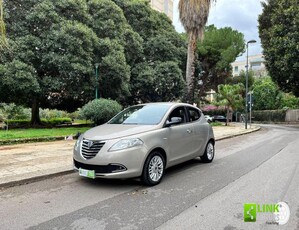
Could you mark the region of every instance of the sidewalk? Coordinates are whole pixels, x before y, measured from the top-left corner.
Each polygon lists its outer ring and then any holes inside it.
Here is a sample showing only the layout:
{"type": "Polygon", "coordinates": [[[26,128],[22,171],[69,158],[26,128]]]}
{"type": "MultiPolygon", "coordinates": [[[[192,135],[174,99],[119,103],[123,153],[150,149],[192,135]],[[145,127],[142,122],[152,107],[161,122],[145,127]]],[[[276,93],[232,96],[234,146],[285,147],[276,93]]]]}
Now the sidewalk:
{"type": "MultiPolygon", "coordinates": [[[[46,142],[0,146],[0,187],[6,187],[29,182],[47,177],[59,175],[73,172],[72,157],[72,153],[75,142],[74,140],[64,140],[62,141],[46,142]]],[[[228,138],[256,131],[261,128],[257,126],[252,126],[252,128],[245,130],[244,124],[232,124],[229,126],[221,126],[213,127],[214,133],[217,141],[228,138]]]]}

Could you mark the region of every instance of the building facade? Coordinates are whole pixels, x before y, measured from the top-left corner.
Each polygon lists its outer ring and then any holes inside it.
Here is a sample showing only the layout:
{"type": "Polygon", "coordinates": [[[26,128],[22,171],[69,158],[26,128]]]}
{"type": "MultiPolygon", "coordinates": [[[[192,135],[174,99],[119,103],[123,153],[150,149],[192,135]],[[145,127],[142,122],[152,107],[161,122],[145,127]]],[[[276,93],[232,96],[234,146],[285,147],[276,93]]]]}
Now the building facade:
{"type": "MultiPolygon", "coordinates": [[[[256,77],[261,77],[267,75],[267,71],[264,62],[265,62],[264,58],[262,54],[257,54],[259,55],[248,56],[248,61],[249,69],[253,70],[255,78],[256,77]]],[[[232,66],[233,72],[233,76],[238,76],[242,70],[245,71],[246,71],[246,60],[241,60],[243,61],[236,61],[231,64],[232,66]]]]}
{"type": "Polygon", "coordinates": [[[151,0],[150,3],[151,7],[156,10],[160,12],[165,13],[171,20],[172,22],[173,18],[173,0],[151,0]]]}

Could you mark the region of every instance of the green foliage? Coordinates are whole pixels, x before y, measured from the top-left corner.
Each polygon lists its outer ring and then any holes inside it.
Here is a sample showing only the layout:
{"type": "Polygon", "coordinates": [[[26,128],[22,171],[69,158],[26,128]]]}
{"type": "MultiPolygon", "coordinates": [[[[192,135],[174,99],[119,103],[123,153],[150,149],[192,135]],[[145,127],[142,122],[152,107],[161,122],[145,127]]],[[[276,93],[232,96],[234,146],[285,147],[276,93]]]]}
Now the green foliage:
{"type": "Polygon", "coordinates": [[[70,115],[65,111],[63,111],[55,109],[40,109],[39,111],[40,117],[44,119],[49,120],[53,118],[60,118],[67,117],[70,115]]]}
{"type": "Polygon", "coordinates": [[[134,97],[135,103],[141,101],[145,102],[162,101],[173,101],[179,98],[183,93],[185,85],[181,70],[176,62],[168,61],[170,62],[158,62],[155,67],[149,66],[144,63],[142,63],[137,66],[132,70],[131,87],[131,92],[134,92],[134,97]]]}
{"type": "Polygon", "coordinates": [[[218,121],[214,122],[211,122],[210,125],[213,126],[223,126],[223,123],[221,122],[216,122],[218,121]]]}
{"type": "Polygon", "coordinates": [[[178,71],[177,66],[181,69],[185,69],[186,63],[186,43],[184,38],[175,31],[171,22],[167,16],[150,8],[148,2],[144,1],[118,0],[113,0],[123,11],[126,19],[132,28],[140,37],[140,39],[133,39],[141,42],[134,43],[130,42],[125,46],[125,50],[130,50],[131,54],[125,57],[130,60],[134,59],[134,65],[131,65],[131,74],[129,88],[131,94],[128,103],[144,102],[165,100],[169,100],[169,98],[178,99],[182,97],[183,91],[179,90],[170,94],[165,92],[166,88],[162,88],[154,82],[170,82],[173,78],[180,79],[182,74],[181,70],[178,71]],[[162,71],[162,66],[172,66],[174,74],[170,74],[162,75],[158,73],[162,71]],[[144,43],[141,49],[140,47],[140,43],[144,43]]]}
{"type": "Polygon", "coordinates": [[[69,18],[73,15],[82,15],[84,12],[84,1],[76,1],[80,5],[77,7],[70,1],[65,1],[62,3],[55,1],[40,0],[40,1],[27,0],[21,5],[17,2],[8,1],[5,8],[7,20],[7,32],[8,36],[11,40],[12,47],[11,54],[6,56],[6,61],[5,65],[0,66],[0,76],[5,79],[0,84],[0,98],[5,101],[13,101],[17,103],[31,106],[36,100],[42,107],[48,107],[49,104],[54,107],[60,104],[62,100],[75,97],[79,100],[87,96],[82,92],[90,92],[86,88],[90,82],[90,76],[92,73],[92,67],[94,47],[98,42],[98,38],[92,30],[82,23],[76,21],[76,16],[69,18]],[[64,14],[61,12],[69,12],[70,8],[74,10],[71,14],[64,14]],[[9,94],[9,98],[4,96],[9,94]]]}
{"type": "Polygon", "coordinates": [[[24,127],[28,126],[27,127],[30,125],[30,120],[28,119],[19,119],[13,120],[15,119],[8,119],[10,120],[6,120],[5,124],[8,124],[9,128],[24,127]]]}
{"type": "Polygon", "coordinates": [[[259,32],[262,44],[264,56],[266,61],[266,66],[274,82],[276,82],[281,89],[286,92],[293,92],[294,96],[299,96],[299,59],[298,61],[299,53],[298,45],[299,41],[299,32],[298,28],[299,24],[299,7],[298,0],[269,0],[262,3],[263,7],[263,11],[258,20],[259,22],[259,32]]]}
{"type": "Polygon", "coordinates": [[[196,86],[201,88],[202,94],[208,90],[213,89],[216,91],[219,84],[224,84],[227,77],[231,76],[231,64],[239,55],[243,53],[245,48],[244,35],[241,33],[229,27],[222,28],[218,29],[214,25],[206,26],[205,33],[205,37],[202,42],[198,41],[197,49],[198,61],[195,66],[196,66],[196,74],[195,72],[196,81],[200,78],[203,82],[203,86],[196,86]]]}
{"type": "Polygon", "coordinates": [[[299,109],[299,98],[294,96],[294,95],[286,93],[283,93],[282,96],[280,106],[281,109],[299,109]]]}
{"type": "Polygon", "coordinates": [[[265,77],[257,79],[253,85],[253,90],[254,104],[253,109],[256,110],[269,110],[278,109],[280,106],[282,95],[277,86],[272,80],[270,77],[265,77]]]}
{"type": "Polygon", "coordinates": [[[31,66],[25,63],[18,60],[14,60],[10,62],[3,65],[0,64],[0,74],[1,78],[0,89],[0,98],[3,98],[3,101],[12,101],[16,103],[19,103],[23,101],[29,102],[31,97],[28,97],[28,95],[32,95],[33,97],[41,92],[41,90],[36,78],[36,70],[31,66]]]}
{"type": "Polygon", "coordinates": [[[8,104],[4,103],[0,103],[0,121],[4,121],[10,119],[30,119],[30,109],[28,109],[18,105],[13,104],[15,103],[8,104]]]}
{"type": "Polygon", "coordinates": [[[227,123],[229,122],[229,112],[232,110],[242,109],[244,102],[243,104],[243,99],[242,94],[244,90],[244,86],[240,83],[239,84],[233,85],[224,85],[222,84],[218,86],[218,92],[216,96],[216,100],[215,104],[225,106],[227,112],[226,116],[227,120],[226,124],[227,123]]]}
{"type": "Polygon", "coordinates": [[[153,101],[172,101],[178,98],[179,98],[179,96],[183,94],[183,89],[184,91],[185,86],[183,78],[181,71],[178,66],[175,62],[163,62],[159,64],[158,64],[155,69],[156,74],[154,79],[155,95],[155,100],[153,101]]]}
{"type": "MultiPolygon", "coordinates": [[[[65,124],[71,124],[72,122],[71,118],[66,117],[62,117],[62,118],[41,119],[42,122],[44,126],[55,126],[65,124]]],[[[7,119],[5,123],[9,125],[10,128],[16,128],[29,127],[31,121],[28,119],[9,119],[8,121],[7,119]]]]}
{"type": "Polygon", "coordinates": [[[85,105],[83,106],[81,111],[86,120],[91,120],[97,125],[102,124],[106,122],[119,112],[120,112],[122,108],[120,104],[119,105],[116,101],[105,99],[97,99],[99,100],[94,100],[89,102],[85,105]]]}
{"type": "MultiPolygon", "coordinates": [[[[62,117],[60,118],[52,118],[48,120],[45,121],[46,124],[51,124],[49,125],[54,126],[64,124],[71,124],[72,122],[71,118],[66,117],[62,117]]],[[[42,121],[43,122],[44,122],[43,118],[42,121]]]]}
{"type": "Polygon", "coordinates": [[[254,111],[252,112],[252,116],[254,121],[267,122],[284,122],[285,120],[286,114],[286,110],[265,110],[261,111],[254,111]]]}
{"type": "MultiPolygon", "coordinates": [[[[239,83],[243,84],[244,88],[246,87],[246,72],[243,70],[241,70],[238,76],[232,76],[228,77],[225,81],[226,84],[239,84],[239,83]]],[[[248,73],[248,88],[251,89],[253,85],[255,80],[254,76],[254,72],[251,70],[249,70],[248,73]]]]}
{"type": "Polygon", "coordinates": [[[67,0],[63,1],[41,0],[26,0],[21,3],[17,1],[5,1],[4,14],[7,27],[7,33],[11,48],[9,52],[0,52],[0,102],[13,102],[32,107],[32,123],[39,120],[38,114],[39,108],[55,108],[72,112],[94,98],[95,87],[99,86],[100,97],[109,98],[125,104],[143,100],[157,100],[182,97],[180,88],[169,96],[170,92],[164,93],[170,88],[156,89],[153,82],[157,80],[156,74],[160,77],[159,82],[169,82],[175,79],[181,79],[182,71],[177,68],[185,68],[186,50],[184,39],[175,31],[168,17],[164,14],[153,10],[147,1],[113,0],[67,0]],[[160,95],[147,95],[142,84],[132,85],[136,82],[142,82],[141,77],[148,73],[135,73],[142,66],[149,66],[146,70],[153,70],[155,79],[152,79],[151,88],[155,94],[158,90],[160,95]],[[95,73],[95,63],[99,64],[99,78],[96,82],[95,73]],[[163,75],[159,72],[168,73],[165,66],[169,67],[174,73],[163,75]],[[141,91],[143,96],[139,96],[141,91]]]}
{"type": "Polygon", "coordinates": [[[230,108],[234,110],[237,109],[239,109],[243,107],[243,99],[242,94],[244,90],[244,88],[242,84],[230,85],[224,85],[222,84],[218,86],[218,92],[216,98],[216,104],[219,105],[225,106],[228,110],[230,108]]]}
{"type": "Polygon", "coordinates": [[[0,0],[0,51],[5,50],[3,49],[7,49],[7,45],[6,34],[5,24],[3,14],[3,0],[0,0]]]}
{"type": "MultiPolygon", "coordinates": [[[[24,143],[25,142],[49,141],[52,140],[52,141],[56,139],[55,137],[60,137],[64,138],[66,136],[75,135],[79,132],[82,133],[91,128],[89,127],[64,127],[62,128],[53,128],[45,129],[47,128],[39,129],[17,129],[5,131],[4,130],[0,130],[0,146],[2,143],[2,141],[7,140],[22,139],[24,143]]],[[[10,144],[7,142],[5,142],[5,144],[10,144]]]]}

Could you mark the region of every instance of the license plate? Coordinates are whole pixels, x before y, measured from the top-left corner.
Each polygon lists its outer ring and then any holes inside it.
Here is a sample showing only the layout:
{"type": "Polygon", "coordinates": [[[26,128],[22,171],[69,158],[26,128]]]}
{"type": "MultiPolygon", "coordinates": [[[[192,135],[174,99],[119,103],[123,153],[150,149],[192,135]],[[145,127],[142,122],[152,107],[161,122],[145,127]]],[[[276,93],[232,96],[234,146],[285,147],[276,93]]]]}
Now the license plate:
{"type": "Polygon", "coordinates": [[[79,175],[85,177],[95,179],[95,171],[93,170],[88,170],[80,168],[79,169],[79,175]]]}

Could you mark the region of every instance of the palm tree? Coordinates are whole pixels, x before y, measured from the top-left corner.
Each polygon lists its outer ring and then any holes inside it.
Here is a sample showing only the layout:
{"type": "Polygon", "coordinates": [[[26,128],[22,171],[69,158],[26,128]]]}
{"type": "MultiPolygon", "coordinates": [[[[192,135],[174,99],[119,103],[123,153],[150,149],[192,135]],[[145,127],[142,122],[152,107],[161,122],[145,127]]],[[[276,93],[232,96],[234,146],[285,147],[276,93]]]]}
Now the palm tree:
{"type": "Polygon", "coordinates": [[[7,45],[7,43],[5,33],[5,27],[3,13],[3,0],[0,0],[0,50],[6,47],[7,45]]]}
{"type": "Polygon", "coordinates": [[[196,41],[199,37],[202,41],[204,34],[204,30],[207,20],[209,13],[210,5],[211,1],[217,1],[215,0],[180,0],[179,5],[179,14],[180,20],[186,31],[188,35],[188,45],[187,64],[186,69],[187,97],[187,102],[193,103],[194,77],[194,61],[195,57],[196,41]]]}
{"type": "Polygon", "coordinates": [[[243,107],[243,103],[244,101],[242,95],[244,91],[244,85],[242,83],[231,85],[222,85],[224,84],[218,85],[218,91],[215,104],[221,106],[225,106],[227,112],[226,119],[227,117],[226,125],[228,124],[229,120],[229,114],[230,110],[234,110],[243,107]]]}

